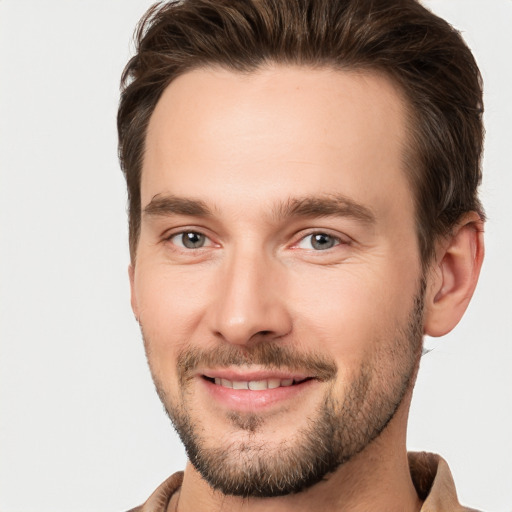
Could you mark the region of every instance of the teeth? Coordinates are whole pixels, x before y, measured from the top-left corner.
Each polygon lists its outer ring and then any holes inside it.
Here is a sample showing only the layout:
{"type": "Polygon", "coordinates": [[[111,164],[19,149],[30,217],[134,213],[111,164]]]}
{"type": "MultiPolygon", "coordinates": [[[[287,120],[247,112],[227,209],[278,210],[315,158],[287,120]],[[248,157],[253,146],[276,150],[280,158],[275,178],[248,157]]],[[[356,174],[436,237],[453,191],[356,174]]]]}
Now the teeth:
{"type": "Polygon", "coordinates": [[[248,388],[252,390],[263,390],[268,389],[268,385],[266,380],[262,380],[260,381],[250,381],[248,384],[248,388]]]}
{"type": "Polygon", "coordinates": [[[268,388],[270,389],[274,389],[281,386],[281,381],[278,379],[269,379],[268,382],[268,388]]]}
{"type": "Polygon", "coordinates": [[[223,387],[232,388],[233,388],[233,383],[230,381],[226,379],[221,379],[221,384],[223,387]]]}
{"type": "Polygon", "coordinates": [[[253,381],[231,381],[226,379],[216,378],[214,380],[215,384],[228,388],[239,390],[254,390],[256,391],[270,389],[275,389],[279,387],[288,387],[293,385],[293,379],[272,379],[253,381]]]}

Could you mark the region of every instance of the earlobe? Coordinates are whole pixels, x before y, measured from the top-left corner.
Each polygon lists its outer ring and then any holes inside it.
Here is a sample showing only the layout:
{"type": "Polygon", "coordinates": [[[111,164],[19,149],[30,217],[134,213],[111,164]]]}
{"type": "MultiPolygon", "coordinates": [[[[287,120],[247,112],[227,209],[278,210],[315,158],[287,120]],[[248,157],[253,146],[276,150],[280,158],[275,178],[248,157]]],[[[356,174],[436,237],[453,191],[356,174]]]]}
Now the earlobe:
{"type": "Polygon", "coordinates": [[[130,295],[131,307],[133,312],[135,316],[136,321],[139,322],[139,317],[137,301],[136,302],[135,286],[134,282],[135,278],[135,270],[133,264],[130,264],[128,268],[129,279],[130,283],[130,295]]]}
{"type": "Polygon", "coordinates": [[[425,308],[424,333],[434,337],[441,336],[451,331],[461,319],[470,301],[476,286],[484,256],[483,221],[476,212],[469,212],[459,222],[450,236],[441,242],[434,262],[427,278],[427,287],[425,308]]]}

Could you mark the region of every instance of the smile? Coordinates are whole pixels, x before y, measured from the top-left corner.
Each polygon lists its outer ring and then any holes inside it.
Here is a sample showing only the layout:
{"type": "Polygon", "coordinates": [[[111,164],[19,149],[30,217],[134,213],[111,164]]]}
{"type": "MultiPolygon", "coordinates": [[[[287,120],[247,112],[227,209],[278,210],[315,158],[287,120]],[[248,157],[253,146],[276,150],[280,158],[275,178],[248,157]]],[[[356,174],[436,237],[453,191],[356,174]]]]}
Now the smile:
{"type": "Polygon", "coordinates": [[[282,379],[274,378],[259,380],[230,380],[223,378],[212,378],[204,377],[208,380],[218,386],[231,389],[240,390],[262,391],[270,389],[276,389],[282,387],[289,387],[304,382],[309,379],[282,379]]]}
{"type": "Polygon", "coordinates": [[[253,412],[282,404],[290,400],[295,400],[309,389],[313,389],[320,381],[315,377],[293,372],[257,370],[245,372],[231,369],[207,370],[196,375],[203,384],[202,388],[207,392],[209,403],[214,403],[216,407],[220,405],[231,411],[248,412],[253,412]]]}

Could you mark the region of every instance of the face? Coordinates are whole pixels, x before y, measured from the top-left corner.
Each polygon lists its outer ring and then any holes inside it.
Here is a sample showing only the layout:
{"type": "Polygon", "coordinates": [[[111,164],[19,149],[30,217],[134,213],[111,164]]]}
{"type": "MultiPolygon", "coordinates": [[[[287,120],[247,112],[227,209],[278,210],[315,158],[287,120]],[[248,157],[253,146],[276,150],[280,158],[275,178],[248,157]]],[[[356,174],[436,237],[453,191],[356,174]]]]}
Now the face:
{"type": "Polygon", "coordinates": [[[364,449],[385,429],[412,385],[421,350],[423,281],[414,223],[413,198],[402,161],[407,137],[403,100],[388,79],[375,74],[276,66],[245,75],[219,69],[200,69],[185,74],[171,83],[155,108],[148,129],[141,184],[142,220],[136,263],[131,269],[132,304],[142,329],[150,368],[159,394],[186,447],[190,461],[211,486],[231,495],[272,496],[298,491],[314,483],[364,449]]]}

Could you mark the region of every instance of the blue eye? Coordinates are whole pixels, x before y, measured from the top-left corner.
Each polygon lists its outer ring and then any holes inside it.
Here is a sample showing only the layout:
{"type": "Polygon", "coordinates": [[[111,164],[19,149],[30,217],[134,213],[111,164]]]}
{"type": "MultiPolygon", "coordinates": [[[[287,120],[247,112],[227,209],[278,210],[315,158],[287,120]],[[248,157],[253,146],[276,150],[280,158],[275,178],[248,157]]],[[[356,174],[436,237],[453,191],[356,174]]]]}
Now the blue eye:
{"type": "Polygon", "coordinates": [[[305,237],[299,242],[298,247],[305,249],[326,250],[340,244],[340,240],[335,237],[325,233],[314,233],[305,237]]]}
{"type": "Polygon", "coordinates": [[[208,238],[204,235],[200,233],[191,231],[189,232],[185,232],[179,233],[171,237],[170,241],[176,245],[182,247],[189,249],[194,249],[201,248],[207,245],[208,238]]]}

